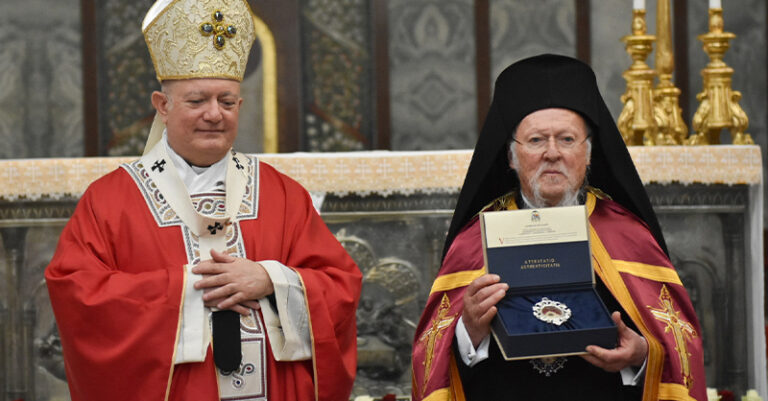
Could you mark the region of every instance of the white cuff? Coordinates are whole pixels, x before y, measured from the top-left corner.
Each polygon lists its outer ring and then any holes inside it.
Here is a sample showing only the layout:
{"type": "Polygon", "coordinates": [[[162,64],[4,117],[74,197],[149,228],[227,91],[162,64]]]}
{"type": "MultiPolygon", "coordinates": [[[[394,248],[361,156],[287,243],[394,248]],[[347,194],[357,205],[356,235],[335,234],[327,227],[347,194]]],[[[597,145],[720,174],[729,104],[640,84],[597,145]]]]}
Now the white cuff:
{"type": "Polygon", "coordinates": [[[195,266],[188,264],[184,266],[185,274],[185,282],[184,295],[182,301],[182,309],[178,342],[176,347],[175,364],[191,362],[203,362],[206,356],[208,345],[210,341],[210,332],[208,320],[208,314],[204,305],[203,297],[203,291],[194,288],[194,284],[202,278],[202,275],[195,274],[190,271],[195,266]]]}
{"type": "Polygon", "coordinates": [[[273,260],[258,261],[265,269],[273,283],[277,311],[275,311],[269,301],[265,298],[259,300],[273,355],[277,361],[295,361],[312,359],[311,340],[308,316],[307,306],[302,285],[297,273],[283,264],[273,260]]]}
{"type": "Polygon", "coordinates": [[[639,368],[632,367],[630,366],[620,370],[623,385],[628,386],[636,386],[641,385],[643,381],[647,363],[647,356],[641,367],[639,368]]]}
{"type": "Polygon", "coordinates": [[[489,353],[490,335],[486,335],[475,350],[470,337],[461,317],[460,317],[455,329],[455,338],[457,342],[457,347],[461,358],[465,365],[472,367],[489,357],[489,353]]]}

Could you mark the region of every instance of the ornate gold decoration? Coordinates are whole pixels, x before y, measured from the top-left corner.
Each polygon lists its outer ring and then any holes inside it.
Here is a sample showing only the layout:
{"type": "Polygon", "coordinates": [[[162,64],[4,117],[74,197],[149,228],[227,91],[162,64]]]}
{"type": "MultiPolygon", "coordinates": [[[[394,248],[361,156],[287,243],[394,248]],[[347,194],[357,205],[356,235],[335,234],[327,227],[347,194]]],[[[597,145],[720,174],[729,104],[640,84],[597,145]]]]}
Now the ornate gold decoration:
{"type": "Polygon", "coordinates": [[[278,137],[278,113],[277,84],[278,80],[277,75],[276,46],[274,41],[274,37],[268,26],[258,16],[254,15],[253,20],[255,30],[255,34],[261,48],[261,61],[263,72],[263,106],[264,124],[263,145],[264,153],[277,153],[279,150],[278,137]]]}
{"type": "Polygon", "coordinates": [[[152,20],[147,23],[143,31],[159,81],[178,79],[205,78],[221,78],[242,81],[250,49],[255,37],[254,16],[246,0],[177,0],[170,3],[157,13],[152,20]],[[206,23],[200,23],[208,20],[212,17],[211,10],[215,10],[211,25],[213,41],[204,36],[206,23]],[[228,27],[236,27],[235,32],[228,31],[228,27]],[[228,22],[225,26],[222,22],[225,15],[228,22]]]}
{"type": "Polygon", "coordinates": [[[693,384],[689,359],[691,354],[688,350],[687,343],[697,336],[695,329],[690,323],[685,321],[680,318],[680,312],[674,308],[673,302],[666,285],[663,283],[659,298],[660,309],[647,306],[656,319],[666,323],[665,333],[672,332],[676,344],[675,349],[677,351],[683,375],[684,383],[689,390],[693,384]]]}
{"type": "Polygon", "coordinates": [[[736,36],[732,33],[723,31],[723,24],[722,9],[709,9],[709,32],[698,36],[703,43],[703,48],[711,60],[701,73],[703,80],[703,91],[696,96],[700,103],[693,117],[692,126],[695,133],[686,142],[693,145],[720,144],[720,133],[722,129],[730,129],[732,144],[754,144],[753,140],[749,134],[745,132],[748,126],[748,117],[738,103],[741,98],[741,92],[732,90],[731,79],[734,70],[725,64],[722,59],[724,54],[729,49],[729,41],[736,36]]]}
{"type": "Polygon", "coordinates": [[[233,38],[237,32],[237,28],[233,25],[227,25],[223,22],[224,18],[224,15],[219,9],[213,12],[211,19],[213,22],[205,22],[200,25],[200,31],[203,36],[213,36],[213,41],[214,47],[218,50],[223,49],[226,43],[226,38],[233,38]]]}
{"type": "Polygon", "coordinates": [[[646,34],[645,9],[633,9],[632,34],[625,36],[620,40],[626,44],[626,50],[633,60],[633,64],[622,74],[627,82],[626,92],[620,97],[624,107],[618,119],[617,124],[624,140],[627,145],[646,145],[665,144],[664,136],[658,137],[658,127],[665,124],[660,120],[664,117],[654,107],[652,83],[657,73],[646,64],[645,60],[651,51],[655,36],[646,34]]]}
{"type": "Polygon", "coordinates": [[[662,123],[659,127],[659,136],[663,137],[663,144],[682,144],[688,136],[688,129],[682,117],[682,111],[679,105],[679,97],[682,91],[672,83],[672,74],[674,70],[674,57],[672,46],[670,0],[657,0],[657,45],[655,61],[659,82],[654,92],[654,105],[664,117],[662,123]]]}
{"type": "Polygon", "coordinates": [[[450,301],[446,294],[444,293],[439,307],[437,312],[437,316],[432,320],[431,327],[425,331],[419,339],[419,343],[426,342],[425,357],[423,364],[425,366],[422,390],[422,396],[426,389],[432,362],[434,355],[434,348],[438,340],[443,336],[444,332],[453,322],[457,315],[446,316],[451,306],[450,301]]]}

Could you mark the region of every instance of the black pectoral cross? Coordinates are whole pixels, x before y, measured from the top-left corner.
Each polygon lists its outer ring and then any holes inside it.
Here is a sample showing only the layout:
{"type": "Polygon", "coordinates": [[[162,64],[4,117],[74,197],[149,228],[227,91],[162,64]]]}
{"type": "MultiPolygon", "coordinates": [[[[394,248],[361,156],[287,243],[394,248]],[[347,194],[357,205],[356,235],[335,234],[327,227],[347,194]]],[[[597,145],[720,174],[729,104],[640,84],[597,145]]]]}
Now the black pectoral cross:
{"type": "Polygon", "coordinates": [[[233,157],[233,161],[235,162],[236,166],[236,168],[240,170],[244,169],[244,166],[240,164],[240,163],[237,157],[233,157]]]}
{"type": "Polygon", "coordinates": [[[211,235],[215,235],[217,231],[218,230],[222,230],[223,228],[223,226],[218,222],[217,222],[213,225],[209,225],[207,228],[211,234],[211,235]]]}
{"type": "Polygon", "coordinates": [[[158,170],[161,174],[164,170],[164,166],[166,163],[167,162],[163,159],[155,161],[155,162],[151,168],[151,170],[158,170]]]}

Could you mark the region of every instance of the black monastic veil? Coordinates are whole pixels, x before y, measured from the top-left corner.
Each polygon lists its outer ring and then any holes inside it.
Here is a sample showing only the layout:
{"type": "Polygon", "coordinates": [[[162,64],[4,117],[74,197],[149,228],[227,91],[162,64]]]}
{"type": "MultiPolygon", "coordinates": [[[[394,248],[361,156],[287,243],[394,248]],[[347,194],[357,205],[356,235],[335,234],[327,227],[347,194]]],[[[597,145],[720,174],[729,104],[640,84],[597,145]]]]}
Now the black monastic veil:
{"type": "Polygon", "coordinates": [[[599,92],[594,72],[587,64],[566,56],[546,54],[525,59],[509,66],[497,78],[492,102],[472,157],[450,226],[443,251],[444,256],[459,231],[482,209],[495,198],[520,188],[520,184],[515,172],[510,169],[507,157],[507,143],[519,122],[530,113],[547,108],[565,108],[579,113],[591,127],[593,136],[591,162],[587,178],[588,184],[606,193],[645,222],[664,252],[668,254],[660,226],[638,174],[613,118],[599,92]]]}

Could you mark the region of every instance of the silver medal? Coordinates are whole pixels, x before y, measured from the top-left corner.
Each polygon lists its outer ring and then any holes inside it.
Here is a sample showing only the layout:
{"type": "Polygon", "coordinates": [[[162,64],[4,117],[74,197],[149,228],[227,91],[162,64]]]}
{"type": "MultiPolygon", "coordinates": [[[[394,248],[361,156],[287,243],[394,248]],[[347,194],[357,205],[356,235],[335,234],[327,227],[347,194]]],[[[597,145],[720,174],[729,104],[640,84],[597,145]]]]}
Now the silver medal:
{"type": "Polygon", "coordinates": [[[538,319],[545,322],[559,326],[566,322],[571,316],[571,311],[566,304],[548,299],[547,297],[543,297],[542,300],[533,305],[533,315],[538,319]]]}

